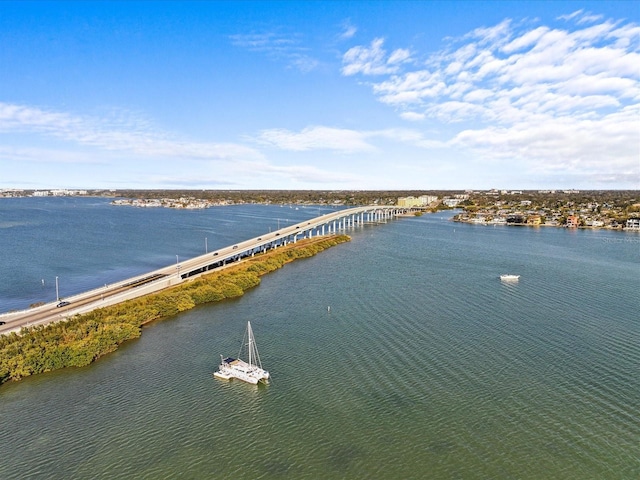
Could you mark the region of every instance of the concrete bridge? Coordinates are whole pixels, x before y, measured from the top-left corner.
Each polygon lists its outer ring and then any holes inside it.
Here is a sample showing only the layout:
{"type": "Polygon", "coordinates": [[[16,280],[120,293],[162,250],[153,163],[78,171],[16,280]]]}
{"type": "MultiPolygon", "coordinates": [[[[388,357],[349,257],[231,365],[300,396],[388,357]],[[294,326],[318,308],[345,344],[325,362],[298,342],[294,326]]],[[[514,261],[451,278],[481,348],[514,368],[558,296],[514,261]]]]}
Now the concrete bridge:
{"type": "Polygon", "coordinates": [[[177,285],[189,279],[267,251],[306,238],[344,233],[368,224],[381,224],[401,216],[405,216],[418,209],[413,208],[390,206],[366,206],[340,210],[308,220],[226,247],[129,279],[65,298],[61,303],[53,302],[35,308],[0,315],[0,334],[17,331],[26,326],[41,325],[65,319],[74,315],[86,313],[92,310],[115,304],[177,285]]]}
{"type": "Polygon", "coordinates": [[[181,280],[197,275],[259,253],[291,243],[295,243],[300,239],[311,238],[319,236],[332,235],[369,224],[376,224],[383,223],[401,216],[406,215],[415,210],[410,208],[378,206],[370,206],[366,207],[357,207],[334,212],[289,226],[211,253],[200,256],[179,265],[180,269],[179,275],[181,280]]]}

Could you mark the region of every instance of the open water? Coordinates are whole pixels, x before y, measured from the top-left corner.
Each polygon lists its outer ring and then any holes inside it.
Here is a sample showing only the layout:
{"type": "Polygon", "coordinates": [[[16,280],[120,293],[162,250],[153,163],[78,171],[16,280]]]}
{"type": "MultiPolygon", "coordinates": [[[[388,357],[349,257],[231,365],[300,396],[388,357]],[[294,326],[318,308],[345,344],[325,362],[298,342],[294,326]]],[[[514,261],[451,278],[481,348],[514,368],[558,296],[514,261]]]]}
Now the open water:
{"type": "MultiPolygon", "coordinates": [[[[403,219],[351,231],[352,241],[263,277],[261,285],[236,300],[204,306],[145,327],[143,335],[89,367],[52,372],[0,387],[0,479],[230,479],[640,479],[640,236],[632,233],[544,228],[490,227],[452,223],[448,213],[403,219]],[[263,364],[274,377],[269,387],[214,380],[219,354],[234,355],[238,351],[247,320],[251,320],[263,364]],[[500,273],[521,274],[517,284],[500,283],[500,273]]],[[[0,312],[56,297],[52,284],[59,275],[61,294],[66,295],[175,262],[175,256],[192,256],[218,248],[327,211],[318,207],[237,206],[196,211],[152,210],[110,206],[105,199],[0,199],[0,312]]]]}

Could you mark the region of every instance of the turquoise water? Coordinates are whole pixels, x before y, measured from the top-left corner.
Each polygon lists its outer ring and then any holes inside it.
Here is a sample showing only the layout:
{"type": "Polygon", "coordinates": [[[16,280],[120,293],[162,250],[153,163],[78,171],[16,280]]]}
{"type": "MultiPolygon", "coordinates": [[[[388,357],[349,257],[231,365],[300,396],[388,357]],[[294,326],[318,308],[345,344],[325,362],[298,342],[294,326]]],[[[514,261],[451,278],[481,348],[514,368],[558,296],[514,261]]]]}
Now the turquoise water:
{"type": "MultiPolygon", "coordinates": [[[[316,479],[498,478],[631,479],[640,477],[640,236],[619,232],[472,226],[449,222],[446,213],[405,219],[352,231],[352,241],[263,277],[262,284],[240,299],[202,307],[146,327],[141,338],[87,368],[55,372],[0,387],[0,478],[213,478],[316,479]],[[212,379],[220,354],[237,354],[247,320],[251,320],[263,364],[273,375],[273,384],[265,388],[212,379]],[[498,277],[502,273],[521,274],[518,284],[502,284],[498,277]]],[[[228,215],[230,224],[219,233],[207,230],[208,242],[227,244],[265,232],[284,210],[314,217],[314,211],[247,206],[197,212],[124,210],[78,199],[82,212],[93,211],[92,223],[119,222],[128,215],[167,252],[183,249],[209,225],[218,225],[216,215],[228,215]],[[185,240],[166,240],[178,223],[185,240]]],[[[128,257],[118,272],[145,266],[154,252],[128,245],[122,229],[105,250],[103,258],[128,257]]],[[[70,271],[90,271],[98,261],[86,253],[68,264],[70,271]]],[[[19,296],[5,285],[1,296],[7,305],[19,296]]],[[[56,271],[56,263],[48,262],[45,268],[56,271]]]]}

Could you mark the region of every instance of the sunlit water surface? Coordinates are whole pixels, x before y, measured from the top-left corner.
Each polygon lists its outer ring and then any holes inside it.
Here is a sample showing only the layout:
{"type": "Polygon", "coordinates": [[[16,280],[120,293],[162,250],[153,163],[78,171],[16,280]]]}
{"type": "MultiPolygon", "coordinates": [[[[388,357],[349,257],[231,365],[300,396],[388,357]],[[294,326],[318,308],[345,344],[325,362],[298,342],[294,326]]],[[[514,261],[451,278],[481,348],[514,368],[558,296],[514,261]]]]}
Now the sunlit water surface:
{"type": "MultiPolygon", "coordinates": [[[[618,232],[473,226],[450,222],[448,214],[433,214],[350,231],[352,241],[263,277],[261,285],[237,300],[204,306],[145,327],[142,337],[88,367],[54,372],[0,387],[0,478],[85,479],[143,478],[326,479],[496,478],[631,479],[640,478],[640,235],[618,232]],[[237,354],[247,320],[251,320],[263,364],[274,377],[269,387],[215,380],[212,376],[221,354],[237,354]],[[521,274],[519,283],[504,284],[498,278],[501,273],[521,274]]],[[[3,248],[0,305],[4,311],[52,297],[51,280],[58,274],[69,294],[149,270],[204,251],[219,248],[328,211],[318,207],[243,206],[196,211],[148,210],[111,206],[103,199],[20,199],[0,202],[0,241],[3,248]]]]}

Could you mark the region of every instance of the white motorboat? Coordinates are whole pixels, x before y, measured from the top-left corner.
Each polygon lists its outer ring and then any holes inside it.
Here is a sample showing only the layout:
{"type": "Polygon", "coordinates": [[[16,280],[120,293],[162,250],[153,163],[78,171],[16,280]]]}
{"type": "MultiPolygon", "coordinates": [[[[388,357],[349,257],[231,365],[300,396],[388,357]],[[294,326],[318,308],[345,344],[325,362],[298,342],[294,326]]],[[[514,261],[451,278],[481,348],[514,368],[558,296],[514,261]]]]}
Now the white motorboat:
{"type": "Polygon", "coordinates": [[[500,277],[501,281],[512,282],[517,282],[519,281],[520,275],[508,274],[501,274],[500,277]]]}

